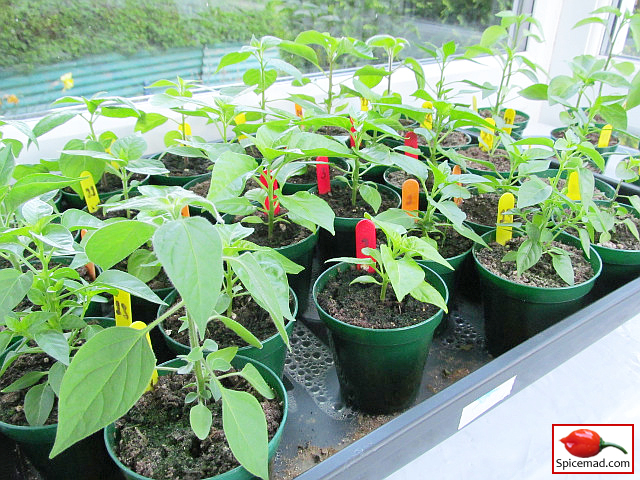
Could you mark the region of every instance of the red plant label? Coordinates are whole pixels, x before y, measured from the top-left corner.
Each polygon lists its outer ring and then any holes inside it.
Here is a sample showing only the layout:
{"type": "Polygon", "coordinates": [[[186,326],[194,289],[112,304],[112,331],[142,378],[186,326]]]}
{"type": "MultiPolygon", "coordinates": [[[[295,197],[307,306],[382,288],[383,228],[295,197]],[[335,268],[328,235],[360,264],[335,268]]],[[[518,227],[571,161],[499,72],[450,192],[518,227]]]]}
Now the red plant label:
{"type": "Polygon", "coordinates": [[[323,195],[329,193],[331,189],[330,182],[330,173],[329,168],[328,157],[324,156],[319,156],[316,160],[321,163],[317,163],[316,168],[317,179],[318,189],[319,194],[323,195]]]}
{"type": "MultiPolygon", "coordinates": [[[[408,147],[412,147],[413,148],[418,149],[418,141],[416,133],[411,131],[406,133],[404,145],[408,147]]],[[[409,152],[405,152],[406,155],[410,157],[418,159],[420,157],[416,154],[410,153],[409,152]]]]}
{"type": "MultiPolygon", "coordinates": [[[[371,220],[363,219],[356,225],[355,233],[356,237],[356,258],[373,258],[369,255],[367,255],[362,252],[362,248],[376,248],[376,229],[374,224],[371,220]]],[[[358,268],[366,269],[370,274],[374,271],[373,267],[358,265],[358,268]]]]}

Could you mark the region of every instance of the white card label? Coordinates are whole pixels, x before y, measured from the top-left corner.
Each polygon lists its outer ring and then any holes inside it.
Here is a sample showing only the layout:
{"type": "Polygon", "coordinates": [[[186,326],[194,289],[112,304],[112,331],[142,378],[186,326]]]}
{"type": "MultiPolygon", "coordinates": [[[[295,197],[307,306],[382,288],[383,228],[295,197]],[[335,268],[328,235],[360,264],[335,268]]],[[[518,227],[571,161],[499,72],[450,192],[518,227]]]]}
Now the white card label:
{"type": "Polygon", "coordinates": [[[509,395],[515,382],[516,375],[484,395],[465,407],[464,407],[462,411],[458,429],[459,430],[470,423],[509,395]]]}

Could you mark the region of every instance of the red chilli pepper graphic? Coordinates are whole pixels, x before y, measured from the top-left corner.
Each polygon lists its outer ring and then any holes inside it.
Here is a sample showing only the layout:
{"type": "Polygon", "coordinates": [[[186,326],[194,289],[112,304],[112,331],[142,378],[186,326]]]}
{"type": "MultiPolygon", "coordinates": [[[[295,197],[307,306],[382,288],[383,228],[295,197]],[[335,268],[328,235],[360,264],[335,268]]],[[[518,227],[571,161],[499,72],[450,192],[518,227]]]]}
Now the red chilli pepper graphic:
{"type": "Polygon", "coordinates": [[[570,454],[576,457],[585,458],[591,457],[597,455],[602,449],[610,446],[617,448],[627,455],[627,452],[624,448],[616,444],[604,442],[602,438],[594,431],[587,429],[580,429],[572,432],[567,436],[560,440],[570,454]]]}
{"type": "MultiPolygon", "coordinates": [[[[268,184],[266,175],[271,173],[265,170],[260,176],[259,180],[262,185],[268,188],[268,184]]],[[[273,211],[276,216],[280,211],[280,207],[277,197],[274,193],[273,197],[274,205],[273,211]]],[[[265,206],[266,210],[271,210],[271,203],[268,194],[265,200],[265,206]]],[[[274,179],[273,184],[273,190],[277,189],[279,186],[277,180],[274,179]]]]}

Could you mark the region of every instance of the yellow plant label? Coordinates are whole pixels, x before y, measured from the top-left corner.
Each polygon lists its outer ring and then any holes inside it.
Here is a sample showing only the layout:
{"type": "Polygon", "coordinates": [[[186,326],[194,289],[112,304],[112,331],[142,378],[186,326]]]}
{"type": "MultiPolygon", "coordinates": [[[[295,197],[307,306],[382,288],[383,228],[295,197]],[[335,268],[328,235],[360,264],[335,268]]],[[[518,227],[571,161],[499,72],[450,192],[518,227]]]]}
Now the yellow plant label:
{"type": "Polygon", "coordinates": [[[569,174],[568,181],[568,191],[567,196],[572,200],[580,201],[581,197],[579,179],[579,171],[574,171],[569,174]]]}
{"type": "Polygon", "coordinates": [[[115,143],[116,139],[112,139],[110,143],[109,147],[106,148],[106,153],[111,154],[112,154],[111,150],[111,146],[115,143]]]}
{"type": "Polygon", "coordinates": [[[406,211],[414,211],[418,210],[419,206],[419,186],[418,182],[414,179],[408,179],[403,183],[402,188],[402,209],[406,211]]]}
{"type": "Polygon", "coordinates": [[[129,293],[118,289],[118,294],[114,296],[114,306],[115,314],[116,326],[130,326],[132,323],[131,300],[129,293]]]}
{"type": "Polygon", "coordinates": [[[82,171],[79,177],[86,177],[80,182],[84,197],[89,213],[93,213],[97,211],[100,201],[93,178],[90,172],[86,171],[82,171]]]}
{"type": "Polygon", "coordinates": [[[506,125],[505,128],[506,133],[510,135],[515,121],[515,110],[510,108],[505,110],[504,117],[504,121],[506,125]]]}
{"type": "Polygon", "coordinates": [[[612,132],[613,128],[612,125],[608,124],[602,128],[601,133],[598,140],[598,148],[603,148],[608,146],[612,132]]]}
{"type": "Polygon", "coordinates": [[[362,97],[360,98],[361,106],[361,111],[368,111],[369,109],[369,103],[368,99],[362,97]]]}
{"type": "MultiPolygon", "coordinates": [[[[233,118],[236,124],[236,125],[240,125],[246,123],[246,113],[242,113],[233,118]]],[[[245,135],[240,135],[239,134],[238,139],[239,140],[243,139],[248,137],[245,135]]]]}
{"type": "Polygon", "coordinates": [[[178,127],[179,131],[183,132],[186,136],[191,136],[192,134],[191,128],[190,124],[185,122],[184,124],[179,124],[178,127]]]}
{"type": "Polygon", "coordinates": [[[472,96],[472,109],[476,112],[478,111],[477,100],[476,95],[472,96]]]}
{"type": "MultiPolygon", "coordinates": [[[[433,117],[432,113],[427,113],[424,121],[421,125],[424,129],[432,130],[433,126],[433,117]]],[[[429,101],[425,101],[422,106],[422,108],[429,109],[433,109],[433,104],[429,101]]]]}
{"type": "MultiPolygon", "coordinates": [[[[158,379],[158,374],[156,369],[154,369],[150,382],[145,391],[150,391],[155,384],[157,383],[158,379]]],[[[140,321],[135,322],[131,323],[130,327],[138,330],[142,330],[148,326],[145,323],[140,321]]],[[[146,337],[151,348],[152,346],[151,341],[149,333],[147,332],[146,337]]]]}
{"type": "Polygon", "coordinates": [[[496,242],[502,245],[505,245],[507,241],[512,238],[512,226],[504,226],[504,224],[509,224],[513,223],[513,215],[503,213],[514,208],[515,204],[515,199],[513,193],[505,193],[499,198],[497,221],[496,238],[496,242]]]}
{"type": "MultiPolygon", "coordinates": [[[[494,140],[494,128],[488,128],[485,130],[481,130],[480,135],[480,148],[485,151],[488,151],[492,149],[494,140]]],[[[484,119],[493,126],[495,126],[495,120],[491,118],[484,119]]]]}
{"type": "Polygon", "coordinates": [[[296,102],[295,107],[295,114],[300,118],[304,117],[303,116],[303,111],[302,107],[298,104],[296,102]]]}

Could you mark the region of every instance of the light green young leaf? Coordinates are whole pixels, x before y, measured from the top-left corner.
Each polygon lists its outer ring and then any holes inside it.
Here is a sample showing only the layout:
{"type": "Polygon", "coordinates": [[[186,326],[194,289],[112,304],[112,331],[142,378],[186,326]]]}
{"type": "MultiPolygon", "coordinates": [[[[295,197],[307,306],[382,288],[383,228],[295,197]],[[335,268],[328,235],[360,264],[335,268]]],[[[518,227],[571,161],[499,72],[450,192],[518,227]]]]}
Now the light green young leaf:
{"type": "Polygon", "coordinates": [[[119,289],[146,300],[153,303],[164,304],[164,302],[144,283],[137,278],[130,274],[122,271],[114,270],[107,270],[99,275],[93,283],[96,287],[101,284],[108,287],[119,289]]]}
{"type": "Polygon", "coordinates": [[[40,426],[44,425],[52,410],[55,397],[52,388],[46,383],[33,386],[27,393],[24,400],[24,412],[28,423],[32,426],[40,426]]]}
{"type": "Polygon", "coordinates": [[[249,362],[244,367],[240,372],[241,376],[245,378],[256,390],[260,394],[267,399],[271,399],[275,398],[275,394],[269,385],[265,381],[262,376],[253,364],[249,362]]]}
{"type": "Polygon", "coordinates": [[[381,259],[385,270],[389,276],[394,292],[398,301],[402,301],[405,296],[411,291],[418,287],[424,280],[424,272],[420,266],[412,259],[403,257],[397,260],[393,258],[390,248],[385,244],[380,246],[381,259]]]}
{"type": "Polygon", "coordinates": [[[197,437],[201,440],[203,440],[207,438],[211,430],[212,420],[212,413],[203,403],[199,403],[190,408],[190,424],[191,428],[197,437]]]}
{"type": "Polygon", "coordinates": [[[33,273],[29,271],[22,274],[19,270],[8,268],[0,269],[0,315],[2,318],[15,307],[20,303],[30,289],[33,282],[33,273]]]}
{"type": "Polygon", "coordinates": [[[47,372],[37,371],[30,371],[25,374],[16,380],[6,387],[0,392],[5,393],[9,393],[18,391],[29,387],[35,384],[43,377],[48,374],[47,372]]]}
{"type": "Polygon", "coordinates": [[[533,242],[529,239],[527,239],[519,246],[516,260],[516,264],[518,275],[520,275],[525,271],[530,268],[538,262],[542,255],[542,248],[540,244],[536,242],[533,242]]]}
{"type": "Polygon", "coordinates": [[[137,249],[129,257],[127,261],[127,272],[136,277],[144,283],[147,283],[157,276],[160,272],[162,267],[157,261],[157,259],[152,251],[141,249],[137,249]]]}
{"type": "Polygon", "coordinates": [[[80,179],[46,173],[34,173],[23,177],[16,181],[5,198],[4,203],[8,211],[12,211],[27,201],[48,192],[60,189],[75,184],[80,179]]]}
{"type": "Polygon", "coordinates": [[[124,327],[111,327],[95,334],[77,351],[63,379],[60,389],[59,412],[59,422],[54,445],[50,455],[51,459],[78,441],[105,427],[122,416],[135,404],[147,387],[155,367],[155,357],[147,340],[145,331],[124,327]]]}
{"type": "Polygon", "coordinates": [[[85,246],[85,251],[90,260],[98,265],[105,270],[110,268],[128,256],[151,238],[155,230],[155,226],[135,220],[124,220],[104,225],[92,234],[85,246]]]}
{"type": "Polygon", "coordinates": [[[519,209],[538,204],[546,200],[551,194],[553,190],[552,187],[541,180],[537,177],[532,177],[531,179],[523,183],[518,190],[517,195],[517,208],[519,209]]]}
{"type": "Polygon", "coordinates": [[[246,179],[257,167],[257,162],[253,157],[246,155],[233,152],[228,152],[221,155],[216,161],[213,168],[212,173],[210,188],[207,199],[215,203],[232,198],[237,197],[242,191],[246,179]]]}
{"type": "Polygon", "coordinates": [[[70,349],[66,337],[60,332],[50,330],[46,330],[35,335],[35,341],[42,350],[49,355],[65,365],[69,365],[69,359],[70,349]]]}
{"type": "Polygon", "coordinates": [[[569,285],[574,285],[575,282],[574,277],[574,273],[572,265],[571,259],[568,253],[561,254],[557,254],[551,253],[552,258],[552,262],[554,269],[559,276],[569,285]]]}
{"type": "Polygon", "coordinates": [[[289,212],[289,218],[294,222],[299,218],[308,221],[325,229],[334,235],[334,224],[335,214],[327,202],[317,196],[305,191],[299,191],[292,195],[283,195],[279,197],[280,202],[289,212]]]}
{"type": "Polygon", "coordinates": [[[222,315],[219,315],[214,318],[219,321],[225,325],[229,329],[235,333],[246,342],[250,345],[261,350],[262,344],[258,338],[254,335],[240,323],[232,319],[222,315]]]}
{"type": "Polygon", "coordinates": [[[229,446],[238,462],[249,472],[265,480],[269,479],[268,462],[268,444],[267,427],[264,413],[257,400],[246,392],[232,390],[221,388],[223,408],[223,427],[229,446]]]}
{"type": "Polygon", "coordinates": [[[382,203],[382,199],[380,194],[377,189],[367,184],[362,184],[359,188],[359,193],[364,200],[371,206],[375,213],[377,213],[382,203]]]}
{"type": "Polygon", "coordinates": [[[62,363],[58,361],[53,364],[49,371],[48,378],[48,382],[55,394],[55,395],[59,396],[60,388],[67,367],[62,363]]]}
{"type": "Polygon", "coordinates": [[[427,282],[423,281],[419,286],[413,289],[409,294],[420,302],[432,304],[444,310],[444,312],[448,312],[447,304],[440,292],[427,282]]]}
{"type": "Polygon", "coordinates": [[[159,260],[173,284],[178,290],[198,328],[199,332],[205,332],[208,318],[212,315],[220,294],[223,274],[222,259],[222,244],[218,233],[211,223],[201,217],[191,217],[166,223],[157,230],[153,237],[154,250],[159,260]]]}

